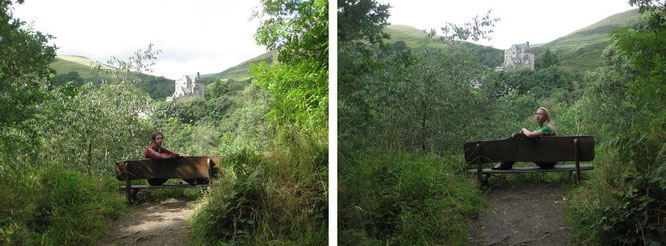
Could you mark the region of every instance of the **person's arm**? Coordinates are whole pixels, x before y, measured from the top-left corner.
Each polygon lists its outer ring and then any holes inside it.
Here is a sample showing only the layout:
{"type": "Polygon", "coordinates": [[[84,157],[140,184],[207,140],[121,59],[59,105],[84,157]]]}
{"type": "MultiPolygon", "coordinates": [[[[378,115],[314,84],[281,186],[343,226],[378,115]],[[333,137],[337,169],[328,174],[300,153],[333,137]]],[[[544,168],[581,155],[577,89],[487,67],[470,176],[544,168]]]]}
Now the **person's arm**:
{"type": "Polygon", "coordinates": [[[544,134],[543,130],[540,129],[536,131],[530,131],[525,128],[524,127],[521,131],[526,137],[531,138],[538,137],[544,134]]]}
{"type": "Polygon", "coordinates": [[[161,148],[163,149],[163,153],[167,154],[171,156],[180,157],[186,157],[186,155],[178,153],[174,153],[165,148],[161,148]]]}
{"type": "Polygon", "coordinates": [[[155,159],[166,159],[175,158],[176,155],[173,153],[163,148],[163,153],[158,152],[152,148],[150,147],[149,146],[146,150],[145,156],[148,158],[155,159]]]}

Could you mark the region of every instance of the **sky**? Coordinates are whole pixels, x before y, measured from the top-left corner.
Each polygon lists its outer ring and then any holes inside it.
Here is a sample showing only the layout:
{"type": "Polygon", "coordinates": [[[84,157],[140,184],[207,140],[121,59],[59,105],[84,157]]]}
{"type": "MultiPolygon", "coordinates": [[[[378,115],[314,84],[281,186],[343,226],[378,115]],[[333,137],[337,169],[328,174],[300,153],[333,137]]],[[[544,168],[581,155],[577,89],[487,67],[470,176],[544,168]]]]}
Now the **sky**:
{"type": "Polygon", "coordinates": [[[611,15],[632,9],[627,0],[560,0],[556,1],[534,0],[506,0],[502,1],[492,0],[457,1],[427,0],[379,0],[380,3],[389,3],[392,7],[390,11],[389,23],[394,24],[408,25],[422,30],[439,29],[447,23],[462,24],[470,21],[476,16],[483,16],[488,10],[492,10],[491,17],[497,17],[501,19],[495,26],[491,41],[480,41],[475,43],[490,46],[501,49],[509,49],[512,44],[524,43],[528,41],[532,44],[546,43],[597,22],[611,15]]]}
{"type": "MultiPolygon", "coordinates": [[[[266,52],[265,48],[256,44],[253,36],[259,24],[259,20],[250,20],[253,10],[258,8],[259,0],[199,0],[187,1],[165,0],[128,0],[106,1],[68,0],[28,0],[23,4],[15,4],[14,16],[32,24],[34,29],[56,36],[51,42],[57,45],[59,55],[75,55],[84,56],[92,60],[104,62],[112,56],[126,59],[139,49],[144,49],[152,43],[155,49],[161,50],[152,74],[173,79],[198,72],[202,74],[217,73],[266,52]]],[[[426,0],[378,0],[391,5],[389,23],[408,25],[421,29],[441,28],[447,22],[459,24],[470,21],[474,16],[483,14],[492,9],[492,16],[502,18],[497,24],[491,41],[480,41],[476,43],[507,50],[511,45],[528,41],[532,44],[545,43],[589,25],[611,15],[631,9],[626,0],[569,0],[551,1],[507,0],[503,1],[489,0],[461,1],[426,0]]]]}
{"type": "Polygon", "coordinates": [[[259,20],[250,20],[253,10],[258,9],[259,0],[197,0],[187,1],[165,0],[123,0],[105,1],[73,0],[26,0],[24,4],[14,4],[14,16],[32,25],[34,29],[55,36],[51,43],[56,43],[58,55],[73,55],[84,56],[92,60],[104,62],[113,56],[125,60],[139,49],[145,50],[150,43],[154,44],[154,48],[162,51],[155,62],[153,75],[163,76],[170,79],[177,79],[186,74],[193,74],[198,72],[202,74],[217,73],[266,52],[265,47],[257,45],[253,36],[259,25],[259,20]]]}

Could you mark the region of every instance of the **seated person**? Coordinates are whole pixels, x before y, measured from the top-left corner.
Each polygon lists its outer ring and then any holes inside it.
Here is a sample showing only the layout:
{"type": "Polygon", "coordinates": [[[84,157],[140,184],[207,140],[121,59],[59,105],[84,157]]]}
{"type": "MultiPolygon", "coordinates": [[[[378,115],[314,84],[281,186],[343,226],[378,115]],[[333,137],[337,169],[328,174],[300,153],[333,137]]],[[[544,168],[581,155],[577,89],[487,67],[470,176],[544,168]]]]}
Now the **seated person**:
{"type": "MultiPolygon", "coordinates": [[[[162,148],[163,134],[160,132],[156,132],[151,135],[153,143],[154,144],[148,147],[145,152],[145,157],[151,159],[160,160],[178,158],[186,157],[186,155],[174,153],[163,147],[162,148]]],[[[148,178],[148,183],[152,186],[156,186],[161,185],[169,179],[163,178],[148,178]]],[[[204,184],[208,183],[208,179],[186,179],[184,180],[190,184],[204,184]]]]}
{"type": "MultiPolygon", "coordinates": [[[[543,136],[552,136],[556,134],[556,129],[552,124],[550,114],[546,108],[540,107],[536,112],[535,119],[540,126],[533,131],[530,131],[525,128],[521,129],[521,133],[515,133],[510,137],[514,138],[516,134],[524,134],[528,138],[533,138],[543,136]]],[[[506,161],[501,163],[496,166],[491,168],[493,170],[505,170],[512,169],[512,167],[517,161],[506,161]]],[[[544,169],[549,169],[554,167],[556,163],[554,162],[535,162],[535,164],[544,169]]]]}

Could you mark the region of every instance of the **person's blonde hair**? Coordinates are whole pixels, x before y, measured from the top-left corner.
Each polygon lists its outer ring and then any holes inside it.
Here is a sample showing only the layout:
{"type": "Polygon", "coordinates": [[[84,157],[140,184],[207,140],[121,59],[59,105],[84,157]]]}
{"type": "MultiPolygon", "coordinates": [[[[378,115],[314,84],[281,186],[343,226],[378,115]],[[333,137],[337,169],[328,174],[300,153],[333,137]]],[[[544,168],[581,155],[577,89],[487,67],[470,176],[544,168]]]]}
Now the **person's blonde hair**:
{"type": "Polygon", "coordinates": [[[546,125],[550,128],[552,136],[553,135],[557,135],[557,130],[553,125],[551,116],[548,110],[544,107],[539,107],[537,111],[542,110],[544,111],[546,117],[545,124],[546,125]]]}

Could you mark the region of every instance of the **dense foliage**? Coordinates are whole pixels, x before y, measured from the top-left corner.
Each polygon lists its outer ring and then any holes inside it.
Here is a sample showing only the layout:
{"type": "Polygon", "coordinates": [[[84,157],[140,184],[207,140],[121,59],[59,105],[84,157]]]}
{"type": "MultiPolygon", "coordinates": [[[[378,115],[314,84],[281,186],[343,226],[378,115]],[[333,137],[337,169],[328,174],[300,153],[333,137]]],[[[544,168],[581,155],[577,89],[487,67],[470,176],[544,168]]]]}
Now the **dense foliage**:
{"type": "Polygon", "coordinates": [[[620,245],[633,244],[656,245],[666,243],[666,223],[663,219],[666,213],[666,160],[663,155],[666,148],[665,126],[666,112],[663,107],[666,101],[664,64],[666,55],[662,47],[666,45],[666,24],[664,20],[666,10],[662,4],[643,1],[637,1],[642,11],[650,12],[631,25],[613,33],[612,42],[604,52],[604,65],[590,74],[591,85],[584,106],[589,108],[589,114],[581,120],[591,131],[604,137],[602,144],[604,152],[608,155],[600,162],[602,170],[587,183],[575,191],[568,208],[568,220],[574,226],[575,236],[587,244],[615,244],[620,245]]]}
{"type": "MultiPolygon", "coordinates": [[[[226,169],[227,175],[202,202],[201,208],[197,210],[191,221],[194,236],[199,244],[223,243],[259,245],[268,244],[323,245],[327,240],[327,193],[328,153],[327,149],[328,95],[328,2],[320,0],[301,1],[289,0],[264,0],[260,11],[254,14],[262,23],[255,36],[258,43],[277,50],[279,63],[269,66],[264,63],[251,66],[251,71],[254,79],[251,85],[238,92],[239,97],[216,101],[217,112],[227,111],[223,117],[209,117],[209,124],[218,125],[224,135],[219,142],[219,149],[229,156],[226,169]]],[[[212,95],[218,95],[233,88],[231,84],[216,83],[208,86],[213,91],[212,95]]],[[[200,116],[202,122],[207,120],[205,114],[200,116]]],[[[204,107],[210,104],[203,102],[204,107]]]]}
{"type": "MultiPolygon", "coordinates": [[[[443,201],[454,200],[461,206],[442,210],[463,215],[474,214],[483,202],[472,194],[478,190],[464,173],[459,158],[462,143],[469,140],[503,138],[523,127],[535,126],[532,114],[540,105],[550,109],[560,135],[594,135],[597,142],[595,171],[585,175],[586,181],[572,192],[567,207],[567,217],[575,240],[590,245],[664,243],[666,232],[664,224],[665,196],[664,121],[664,44],[664,8],[650,1],[635,1],[647,11],[636,23],[613,33],[602,57],[594,58],[604,61],[602,66],[588,73],[560,62],[560,55],[547,49],[537,49],[536,70],[522,69],[495,72],[485,63],[479,63],[478,54],[456,41],[475,33],[462,26],[450,24],[443,28],[443,39],[449,46],[445,50],[423,49],[410,49],[400,42],[389,45],[381,43],[382,28],[388,16],[387,7],[372,1],[345,1],[339,11],[340,23],[371,23],[371,27],[358,32],[357,27],[344,29],[350,25],[339,25],[339,37],[361,37],[355,40],[340,39],[338,59],[339,70],[339,107],[340,242],[346,244],[458,244],[467,230],[443,230],[433,234],[436,228],[463,228],[471,216],[464,216],[453,219],[440,213],[429,213],[443,201]],[[436,190],[464,190],[468,193],[451,192],[444,195],[425,189],[413,188],[409,194],[395,190],[411,180],[426,180],[433,185],[441,185],[436,190]],[[424,214],[437,218],[437,224],[423,217],[416,222],[407,219],[424,214]],[[418,173],[416,167],[431,170],[424,173],[418,173]],[[370,13],[384,13],[384,18],[378,18],[370,13]],[[346,18],[365,18],[360,21],[346,18]]],[[[479,18],[476,24],[492,27],[492,18],[479,18]]],[[[481,37],[491,32],[475,32],[481,37]]],[[[513,182],[526,182],[521,177],[513,182]]],[[[569,180],[556,178],[560,183],[569,180]]]]}
{"type": "Polygon", "coordinates": [[[470,119],[486,119],[495,109],[479,86],[490,74],[490,70],[481,64],[469,47],[458,41],[484,36],[494,20],[486,15],[483,27],[479,22],[475,32],[452,24],[445,40],[447,49],[409,49],[403,43],[385,44],[382,26],[386,24],[388,6],[372,1],[345,1],[338,8],[339,24],[338,72],[339,94],[338,104],[339,138],[339,242],[348,245],[461,244],[465,237],[467,220],[476,213],[483,203],[483,199],[473,180],[462,175],[460,159],[451,155],[471,136],[495,134],[503,129],[484,125],[483,121],[470,119]]]}

